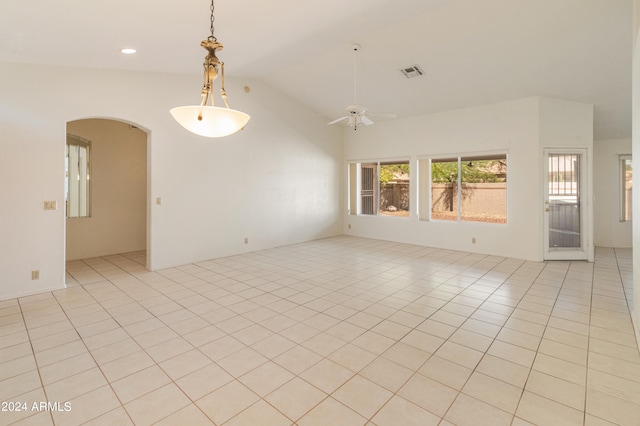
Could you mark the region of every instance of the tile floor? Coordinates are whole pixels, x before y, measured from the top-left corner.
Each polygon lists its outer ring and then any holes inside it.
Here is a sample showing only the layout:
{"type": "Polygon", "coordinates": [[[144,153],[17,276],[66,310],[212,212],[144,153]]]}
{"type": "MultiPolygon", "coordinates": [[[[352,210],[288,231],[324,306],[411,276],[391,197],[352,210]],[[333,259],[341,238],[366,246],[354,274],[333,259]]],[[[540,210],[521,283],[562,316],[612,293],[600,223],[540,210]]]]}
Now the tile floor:
{"type": "Polygon", "coordinates": [[[144,252],[68,262],[68,289],[0,302],[0,424],[202,425],[513,425],[640,425],[640,359],[629,315],[631,295],[631,250],[597,249],[596,262],[532,262],[350,237],[337,237],[152,272],[143,269],[144,252]]]}

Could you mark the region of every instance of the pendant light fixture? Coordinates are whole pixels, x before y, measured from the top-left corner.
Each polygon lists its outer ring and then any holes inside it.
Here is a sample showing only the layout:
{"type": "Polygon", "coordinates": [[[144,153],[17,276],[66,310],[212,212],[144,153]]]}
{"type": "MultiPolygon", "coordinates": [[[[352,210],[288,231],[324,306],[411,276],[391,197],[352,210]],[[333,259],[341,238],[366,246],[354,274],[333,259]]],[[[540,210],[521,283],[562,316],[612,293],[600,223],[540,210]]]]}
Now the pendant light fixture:
{"type": "Polygon", "coordinates": [[[200,105],[194,105],[171,108],[170,113],[177,122],[192,133],[207,137],[221,137],[230,135],[242,129],[251,118],[248,114],[230,108],[224,86],[224,63],[217,58],[215,50],[222,50],[223,46],[219,43],[214,35],[214,1],[212,0],[210,8],[211,12],[210,27],[211,35],[200,43],[208,52],[204,62],[204,83],[202,88],[200,105]],[[221,77],[221,96],[226,107],[218,107],[214,106],[213,84],[219,73],[221,77]]]}

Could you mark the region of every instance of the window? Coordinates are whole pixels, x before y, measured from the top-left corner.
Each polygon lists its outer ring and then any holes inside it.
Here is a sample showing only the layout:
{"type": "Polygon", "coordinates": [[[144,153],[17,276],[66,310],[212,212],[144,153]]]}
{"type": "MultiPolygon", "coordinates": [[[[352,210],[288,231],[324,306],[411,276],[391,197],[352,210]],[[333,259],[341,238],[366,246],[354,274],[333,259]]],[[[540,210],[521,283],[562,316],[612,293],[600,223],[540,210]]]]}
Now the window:
{"type": "Polygon", "coordinates": [[[621,155],[620,158],[621,196],[621,221],[632,221],[632,159],[631,155],[621,155]]]}
{"type": "Polygon", "coordinates": [[[462,156],[442,159],[420,160],[419,166],[423,176],[420,181],[423,195],[430,187],[430,193],[428,197],[423,197],[421,201],[420,220],[459,221],[497,223],[506,223],[506,193],[507,171],[506,155],[472,156],[462,156]],[[427,209],[428,200],[430,200],[430,209],[427,209]],[[424,176],[430,177],[430,183],[424,176]]]}
{"type": "Polygon", "coordinates": [[[410,174],[408,161],[388,161],[390,162],[349,163],[349,214],[394,216],[409,217],[410,189],[410,174]]]}
{"type": "Polygon", "coordinates": [[[75,135],[67,134],[66,167],[66,180],[65,184],[66,204],[66,214],[67,218],[90,217],[90,156],[91,142],[75,135]]]}

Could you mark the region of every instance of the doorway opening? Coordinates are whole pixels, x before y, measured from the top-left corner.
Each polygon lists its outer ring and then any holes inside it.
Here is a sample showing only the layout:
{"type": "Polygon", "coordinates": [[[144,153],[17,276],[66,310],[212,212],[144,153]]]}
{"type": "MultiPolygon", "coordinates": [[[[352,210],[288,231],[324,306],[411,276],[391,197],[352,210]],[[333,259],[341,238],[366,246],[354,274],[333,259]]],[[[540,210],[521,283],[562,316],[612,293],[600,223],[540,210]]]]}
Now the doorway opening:
{"type": "Polygon", "coordinates": [[[137,126],[119,120],[96,118],[90,118],[67,122],[67,151],[65,173],[65,209],[66,213],[65,240],[65,254],[67,263],[78,260],[100,258],[125,254],[128,259],[137,259],[138,267],[148,268],[148,133],[137,126]],[[88,147],[85,155],[77,155],[78,140],[88,147]],[[84,200],[84,214],[78,214],[77,199],[84,200]]]}

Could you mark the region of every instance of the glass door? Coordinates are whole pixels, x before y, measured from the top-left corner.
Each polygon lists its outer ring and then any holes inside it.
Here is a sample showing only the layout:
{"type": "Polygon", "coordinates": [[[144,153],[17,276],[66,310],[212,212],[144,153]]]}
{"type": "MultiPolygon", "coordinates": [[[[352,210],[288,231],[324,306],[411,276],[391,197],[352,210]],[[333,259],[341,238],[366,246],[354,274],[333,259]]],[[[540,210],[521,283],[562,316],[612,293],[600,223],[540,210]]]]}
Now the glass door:
{"type": "Polygon", "coordinates": [[[544,178],[544,232],[545,260],[574,260],[587,259],[586,240],[586,217],[581,195],[586,185],[585,150],[547,150],[544,156],[545,167],[544,178]]]}

